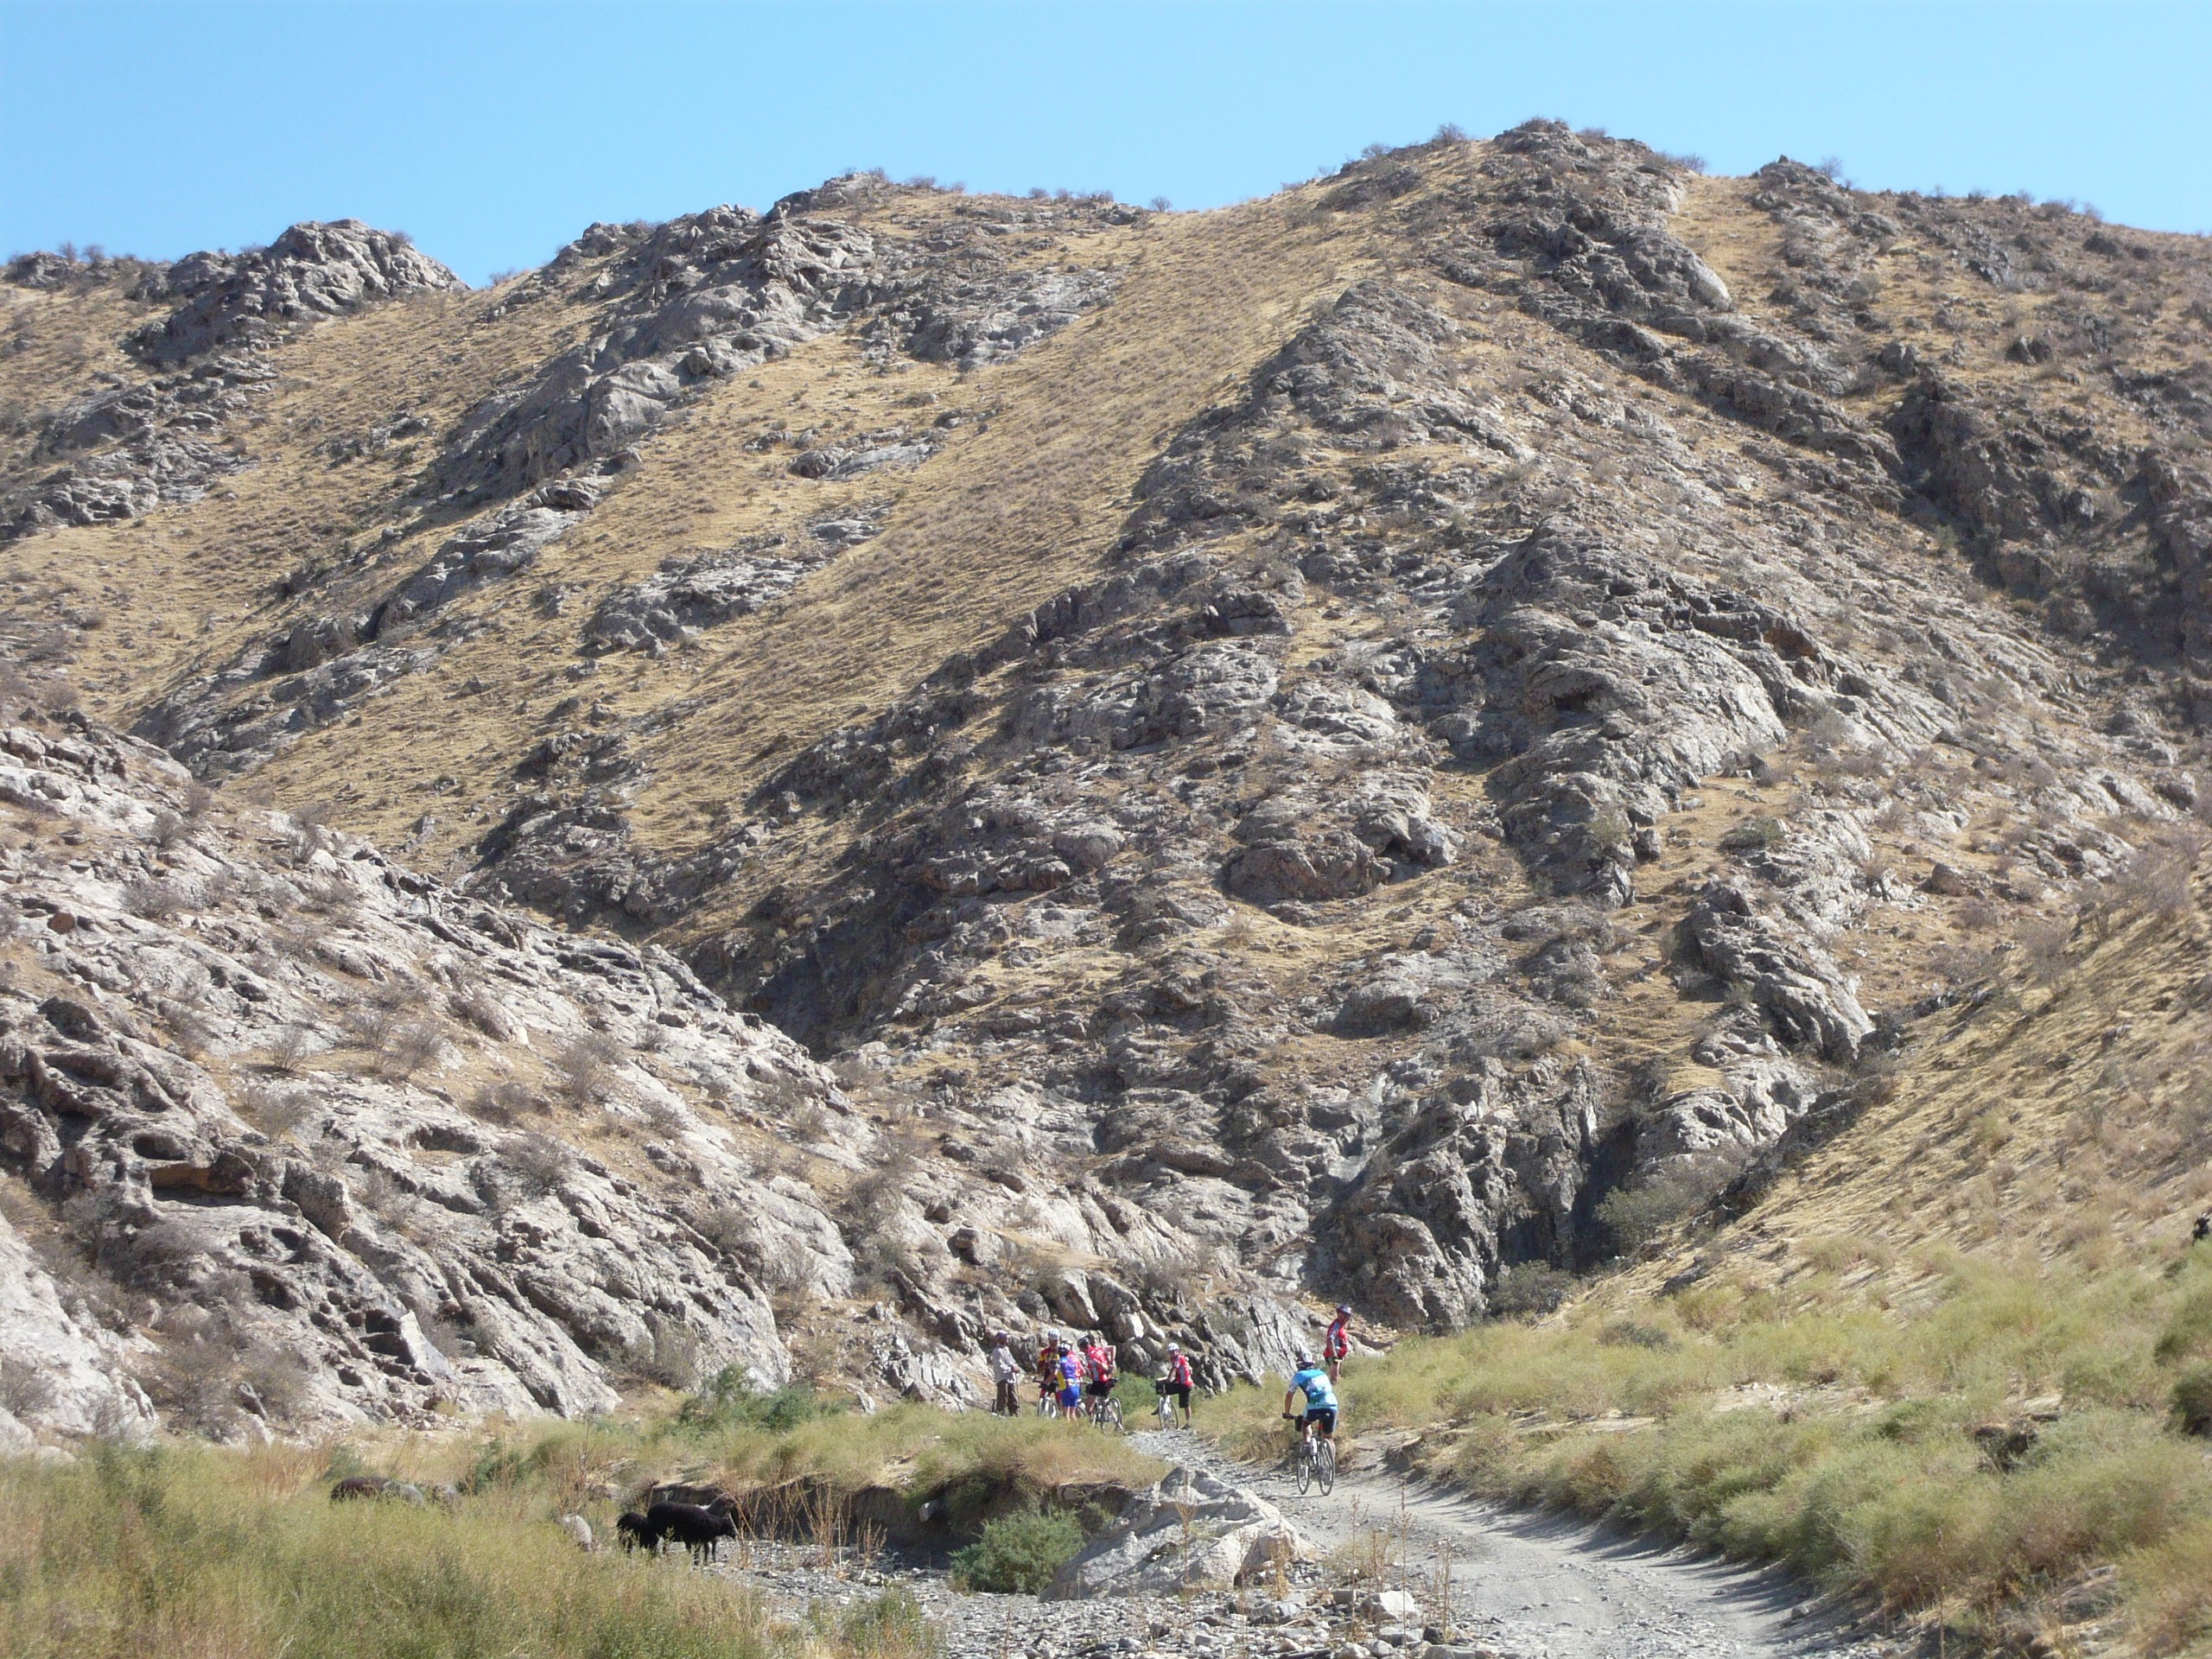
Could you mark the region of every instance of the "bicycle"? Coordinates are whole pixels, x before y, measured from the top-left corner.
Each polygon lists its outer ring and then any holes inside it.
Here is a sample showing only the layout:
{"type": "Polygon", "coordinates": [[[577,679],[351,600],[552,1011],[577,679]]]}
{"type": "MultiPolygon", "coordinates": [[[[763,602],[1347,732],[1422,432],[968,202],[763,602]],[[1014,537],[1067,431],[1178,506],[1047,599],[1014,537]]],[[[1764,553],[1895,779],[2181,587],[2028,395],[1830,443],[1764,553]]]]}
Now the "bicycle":
{"type": "Polygon", "coordinates": [[[1317,1483],[1325,1497],[1332,1492],[1336,1472],[1336,1455],[1333,1437],[1319,1435],[1310,1420],[1300,1423],[1300,1442],[1293,1452],[1295,1482],[1299,1494],[1303,1496],[1317,1483]]]}
{"type": "Polygon", "coordinates": [[[1174,1397],[1166,1392],[1166,1380],[1162,1377],[1154,1384],[1158,1391],[1155,1410],[1160,1429],[1167,1430],[1174,1427],[1176,1414],[1176,1402],[1174,1397]]]}
{"type": "Polygon", "coordinates": [[[1090,1420],[1096,1427],[1109,1427],[1118,1432],[1126,1432],[1126,1424],[1123,1412],[1117,1398],[1111,1395],[1102,1396],[1092,1396],[1088,1400],[1086,1408],[1090,1420]]]}

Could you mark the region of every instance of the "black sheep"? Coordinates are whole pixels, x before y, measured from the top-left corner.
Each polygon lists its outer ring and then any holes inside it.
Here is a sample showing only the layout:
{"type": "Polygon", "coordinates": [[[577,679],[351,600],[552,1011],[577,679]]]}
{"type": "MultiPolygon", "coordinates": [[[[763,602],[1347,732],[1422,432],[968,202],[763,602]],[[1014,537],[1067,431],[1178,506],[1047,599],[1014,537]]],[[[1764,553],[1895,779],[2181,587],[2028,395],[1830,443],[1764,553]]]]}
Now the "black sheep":
{"type": "Polygon", "coordinates": [[[645,1527],[657,1544],[664,1540],[680,1542],[689,1549],[696,1563],[714,1560],[718,1541],[738,1535],[727,1500],[719,1500],[712,1507],[664,1502],[651,1504],[645,1517],[645,1527]]]}
{"type": "Polygon", "coordinates": [[[617,1519],[616,1529],[619,1542],[626,1552],[642,1546],[650,1549],[657,1548],[658,1539],[658,1534],[649,1534],[647,1518],[635,1512],[624,1512],[617,1519]]]}

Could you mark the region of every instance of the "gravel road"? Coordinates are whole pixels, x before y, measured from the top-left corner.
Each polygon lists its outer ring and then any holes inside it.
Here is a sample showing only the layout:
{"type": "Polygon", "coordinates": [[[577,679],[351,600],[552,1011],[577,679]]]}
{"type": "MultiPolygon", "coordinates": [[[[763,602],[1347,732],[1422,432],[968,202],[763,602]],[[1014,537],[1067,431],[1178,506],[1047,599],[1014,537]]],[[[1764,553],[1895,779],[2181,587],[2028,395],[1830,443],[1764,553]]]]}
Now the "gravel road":
{"type": "Polygon", "coordinates": [[[1198,1466],[1260,1492],[1328,1550],[1381,1534],[1394,1540],[1404,1584],[1434,1614],[1440,1569],[1448,1565],[1454,1637],[1520,1659],[1876,1659],[1882,1648],[1848,1637],[1811,1605],[1808,1586],[1777,1571],[1745,1568],[1566,1518],[1505,1510],[1382,1473],[1345,1472],[1331,1496],[1298,1494],[1288,1473],[1235,1463],[1187,1431],[1153,1432],[1135,1435],[1136,1443],[1164,1459],[1198,1466]]]}
{"type": "Polygon", "coordinates": [[[1299,1495],[1287,1471],[1236,1463],[1185,1430],[1135,1434],[1135,1443],[1167,1462],[1200,1468],[1266,1497],[1303,1529],[1331,1559],[1295,1570],[1283,1598],[1262,1586],[1230,1593],[1051,1602],[1028,1596],[957,1593],[939,1562],[880,1556],[825,1562],[813,1548],[745,1541],[718,1569],[761,1592],[774,1616],[795,1621],[834,1618],[894,1587],[915,1598],[948,1659],[1882,1659],[1894,1649],[1853,1638],[1799,1581],[1777,1572],[1745,1568],[1560,1517],[1502,1509],[1381,1472],[1345,1472],[1331,1495],[1299,1495]],[[1419,1603],[1420,1615],[1384,1622],[1332,1602],[1330,1591],[1355,1557],[1370,1562],[1387,1555],[1389,1582],[1419,1603]],[[1449,1580],[1449,1622],[1439,1590],[1449,1580]]]}

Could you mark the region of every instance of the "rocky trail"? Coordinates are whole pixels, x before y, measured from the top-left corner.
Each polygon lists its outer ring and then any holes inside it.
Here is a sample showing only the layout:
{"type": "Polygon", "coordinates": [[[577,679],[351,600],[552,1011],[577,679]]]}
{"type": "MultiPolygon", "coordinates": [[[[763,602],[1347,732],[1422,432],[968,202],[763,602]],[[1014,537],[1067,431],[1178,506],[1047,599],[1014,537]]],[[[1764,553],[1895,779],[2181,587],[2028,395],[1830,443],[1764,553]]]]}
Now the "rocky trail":
{"type": "Polygon", "coordinates": [[[1500,1508],[1382,1471],[1346,1471],[1332,1495],[1300,1495],[1281,1465],[1261,1471],[1226,1459],[1191,1433],[1141,1433],[1136,1441],[1156,1455],[1234,1478],[1275,1504],[1325,1552],[1352,1551],[1380,1535],[1396,1565],[1390,1576],[1414,1594],[1432,1623],[1440,1571],[1450,1572],[1452,1632],[1458,1642],[1522,1659],[1657,1659],[1661,1656],[1694,1655],[1702,1659],[1765,1659],[1770,1656],[1872,1656],[1878,1649],[1840,1634],[1840,1621],[1813,1605],[1814,1591],[1802,1581],[1772,1570],[1751,1569],[1566,1517],[1500,1508]]]}
{"type": "Polygon", "coordinates": [[[1134,1444],[1173,1464],[1209,1474],[1266,1499],[1307,1535],[1324,1559],[1288,1567],[1283,1583],[1234,1592],[1060,1599],[954,1592],[939,1561],[827,1558],[818,1548],[746,1540],[721,1568],[760,1591],[777,1616],[802,1620],[849,1617],[887,1590],[902,1589],[916,1599],[950,1659],[1093,1659],[1119,1654],[1224,1659],[1872,1659],[1885,1649],[1847,1631],[1850,1616],[1817,1602],[1804,1582],[1774,1570],[1749,1569],[1565,1517],[1506,1510],[1382,1472],[1346,1471],[1332,1495],[1299,1495],[1287,1470],[1238,1464],[1187,1431],[1138,1433],[1134,1444]],[[1382,1573],[1344,1589],[1356,1567],[1382,1573]],[[1449,1574],[1448,1619],[1437,1593],[1449,1574]]]}

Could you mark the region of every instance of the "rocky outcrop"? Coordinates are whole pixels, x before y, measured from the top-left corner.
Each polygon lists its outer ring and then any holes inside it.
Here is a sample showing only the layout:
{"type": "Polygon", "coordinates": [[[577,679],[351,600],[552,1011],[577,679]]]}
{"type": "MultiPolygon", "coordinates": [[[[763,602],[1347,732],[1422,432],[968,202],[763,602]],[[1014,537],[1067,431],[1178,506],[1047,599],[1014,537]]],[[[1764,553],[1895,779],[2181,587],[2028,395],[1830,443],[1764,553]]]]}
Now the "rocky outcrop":
{"type": "Polygon", "coordinates": [[[237,255],[205,251],[155,270],[140,283],[139,298],[179,302],[168,316],[130,336],[129,348],[149,363],[172,364],[224,346],[256,341],[289,324],[329,317],[414,294],[464,289],[467,286],[442,264],[416,250],[405,238],[349,219],[327,223],[303,222],[289,226],[269,246],[237,255]]]}
{"type": "Polygon", "coordinates": [[[428,624],[463,594],[524,571],[598,503],[601,490],[592,480],[570,479],[540,486],[514,504],[467,523],[441,543],[430,558],[378,599],[351,613],[316,615],[294,624],[222,671],[191,681],[160,701],[137,722],[136,733],[159,744],[205,777],[248,770],[302,733],[345,719],[365,700],[436,661],[454,637],[429,628],[428,624]]]}
{"type": "MultiPolygon", "coordinates": [[[[66,406],[41,435],[37,456],[65,463],[0,499],[0,543],[42,528],[123,521],[200,499],[216,480],[248,464],[238,422],[276,374],[251,353],[289,327],[416,294],[466,289],[453,273],[393,235],[351,219],[290,226],[270,246],[238,255],[203,251],[167,265],[128,262],[132,299],[177,303],[168,315],[125,337],[124,349],[165,372],[140,383],[114,385],[66,406]]],[[[12,278],[29,286],[54,286],[79,266],[32,255],[10,265],[12,278]]],[[[115,280],[124,263],[80,268],[87,280],[115,280]]]]}
{"type": "Polygon", "coordinates": [[[0,543],[58,524],[86,525],[138,518],[162,506],[188,505],[202,498],[215,480],[247,465],[245,456],[221,440],[225,427],[244,414],[275,376],[272,369],[245,358],[225,354],[183,372],[99,392],[67,406],[41,436],[39,458],[64,463],[0,502],[0,543]]]}
{"type": "Polygon", "coordinates": [[[1137,1497],[1058,1573],[1046,1593],[1048,1599],[1162,1595],[1231,1589],[1281,1568],[1319,1559],[1312,1541],[1267,1501],[1200,1470],[1179,1467],[1137,1497]]]}
{"type": "Polygon", "coordinates": [[[186,775],[153,750],[113,738],[50,739],[17,728],[0,735],[0,798],[71,827],[86,851],[67,863],[11,851],[5,873],[12,934],[35,968],[0,996],[0,1135],[11,1186],[45,1217],[34,1262],[15,1230],[2,1254],[22,1310],[4,1347],[38,1332],[53,1390],[41,1422],[82,1429],[90,1414],[144,1411],[133,1376],[179,1420],[230,1433],[244,1423],[420,1417],[438,1408],[584,1411],[611,1404],[625,1376],[684,1380],[730,1363],[769,1385],[788,1371],[769,1292],[795,1281],[837,1295],[850,1287],[851,1254],[813,1201],[756,1179],[742,1152],[744,1122],[843,1107],[828,1080],[786,1040],[724,1006],[666,953],[556,937],[441,888],[313,825],[185,820],[186,775]],[[563,1111],[604,1114],[617,1138],[602,1154],[563,1137],[563,1111]],[[264,866],[256,837],[289,837],[284,861],[264,866]]]}
{"type": "MultiPolygon", "coordinates": [[[[1011,355],[1108,298],[1112,284],[1101,272],[1014,272],[958,225],[919,245],[882,235],[830,213],[891,188],[855,175],[781,200],[765,216],[728,205],[672,220],[639,239],[587,234],[572,257],[616,255],[593,280],[589,296],[608,301],[594,337],[544,365],[530,385],[488,399],[461,423],[437,470],[447,489],[470,494],[506,494],[626,449],[707,384],[741,372],[864,316],[873,338],[918,356],[974,366],[1011,355]],[[995,274],[969,275],[979,263],[995,274]]],[[[815,456],[802,477],[844,476],[926,458],[930,445],[910,442],[815,456]]]]}

